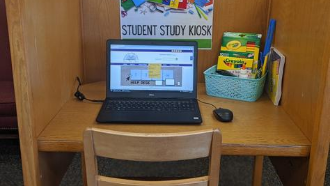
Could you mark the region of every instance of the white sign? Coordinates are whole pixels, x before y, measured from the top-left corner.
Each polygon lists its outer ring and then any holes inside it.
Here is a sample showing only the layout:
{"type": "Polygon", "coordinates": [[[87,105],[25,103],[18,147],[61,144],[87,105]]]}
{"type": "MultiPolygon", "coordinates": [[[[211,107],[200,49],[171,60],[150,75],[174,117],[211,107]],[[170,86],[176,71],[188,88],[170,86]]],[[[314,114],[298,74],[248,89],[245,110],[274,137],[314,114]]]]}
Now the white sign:
{"type": "Polygon", "coordinates": [[[197,41],[200,49],[211,49],[212,45],[213,4],[213,0],[147,0],[149,1],[141,0],[121,0],[121,39],[149,39],[172,40],[193,40],[197,41]]]}

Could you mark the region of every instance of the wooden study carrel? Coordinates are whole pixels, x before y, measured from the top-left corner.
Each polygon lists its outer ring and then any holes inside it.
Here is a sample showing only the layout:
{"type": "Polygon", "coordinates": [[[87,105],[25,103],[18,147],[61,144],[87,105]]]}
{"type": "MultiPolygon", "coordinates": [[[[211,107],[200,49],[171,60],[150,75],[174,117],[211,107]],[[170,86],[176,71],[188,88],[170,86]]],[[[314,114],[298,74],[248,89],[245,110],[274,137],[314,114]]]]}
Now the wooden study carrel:
{"type": "MultiPolygon", "coordinates": [[[[263,0],[215,0],[214,5],[213,38],[212,50],[199,51],[198,77],[199,85],[199,98],[234,110],[235,116],[233,123],[228,125],[217,122],[210,114],[213,109],[201,104],[202,115],[205,119],[200,128],[218,127],[222,130],[223,140],[223,153],[229,155],[252,155],[256,157],[254,175],[254,185],[261,185],[262,156],[273,156],[274,164],[283,183],[289,185],[322,185],[324,180],[330,135],[330,119],[328,114],[330,107],[330,21],[328,13],[330,9],[330,1],[318,0],[301,1],[297,0],[285,1],[263,0]],[[254,103],[241,102],[210,97],[205,94],[203,71],[215,64],[219,51],[221,37],[224,31],[262,33],[265,38],[269,18],[277,19],[277,25],[273,45],[286,55],[286,62],[283,91],[281,106],[275,107],[266,96],[254,103]],[[240,112],[247,112],[252,116],[240,115],[240,112]]],[[[120,38],[119,0],[6,0],[7,12],[17,108],[24,180],[25,185],[57,185],[71,160],[73,152],[82,152],[82,131],[87,126],[127,130],[126,127],[97,125],[93,119],[100,106],[95,104],[78,102],[72,96],[76,87],[75,76],[81,76],[85,85],[84,93],[92,98],[103,98],[105,75],[105,41],[110,38],[120,38]],[[77,116],[77,112],[88,113],[77,116]]],[[[150,128],[142,126],[143,131],[131,129],[135,132],[175,132],[200,129],[180,126],[162,126],[150,128]]]]}

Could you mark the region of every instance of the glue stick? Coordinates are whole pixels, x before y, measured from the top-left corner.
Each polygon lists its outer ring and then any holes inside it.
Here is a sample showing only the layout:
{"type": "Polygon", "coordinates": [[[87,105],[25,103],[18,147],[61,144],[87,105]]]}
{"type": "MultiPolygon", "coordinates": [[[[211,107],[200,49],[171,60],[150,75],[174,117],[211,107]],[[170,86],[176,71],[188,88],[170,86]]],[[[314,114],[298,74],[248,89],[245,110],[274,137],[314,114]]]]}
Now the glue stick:
{"type": "Polygon", "coordinates": [[[244,63],[242,67],[240,70],[239,76],[237,77],[242,78],[246,78],[244,79],[248,78],[248,72],[246,68],[246,66],[244,63]]]}

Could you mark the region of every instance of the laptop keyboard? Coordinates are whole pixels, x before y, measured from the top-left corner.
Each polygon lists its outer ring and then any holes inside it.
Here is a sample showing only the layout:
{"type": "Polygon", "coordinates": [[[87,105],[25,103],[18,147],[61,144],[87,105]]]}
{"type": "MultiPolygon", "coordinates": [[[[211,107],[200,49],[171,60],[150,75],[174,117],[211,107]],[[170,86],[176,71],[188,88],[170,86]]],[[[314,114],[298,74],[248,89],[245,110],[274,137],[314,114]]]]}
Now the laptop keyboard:
{"type": "Polygon", "coordinates": [[[114,111],[112,110],[121,111],[140,111],[171,112],[189,111],[193,111],[197,108],[195,108],[195,103],[191,100],[177,100],[173,101],[167,100],[109,100],[106,106],[106,110],[109,111],[114,111]]]}

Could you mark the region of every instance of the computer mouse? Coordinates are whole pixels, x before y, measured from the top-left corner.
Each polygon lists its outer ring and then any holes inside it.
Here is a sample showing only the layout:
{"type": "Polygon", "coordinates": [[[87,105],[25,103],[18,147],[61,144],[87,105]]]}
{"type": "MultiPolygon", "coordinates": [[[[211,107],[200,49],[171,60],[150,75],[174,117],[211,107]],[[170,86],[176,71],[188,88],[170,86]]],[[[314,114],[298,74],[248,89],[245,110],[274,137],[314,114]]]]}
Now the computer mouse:
{"type": "Polygon", "coordinates": [[[233,120],[233,112],[231,110],[223,108],[217,108],[219,109],[214,109],[214,111],[213,112],[217,120],[221,121],[222,122],[229,122],[233,120]]]}

